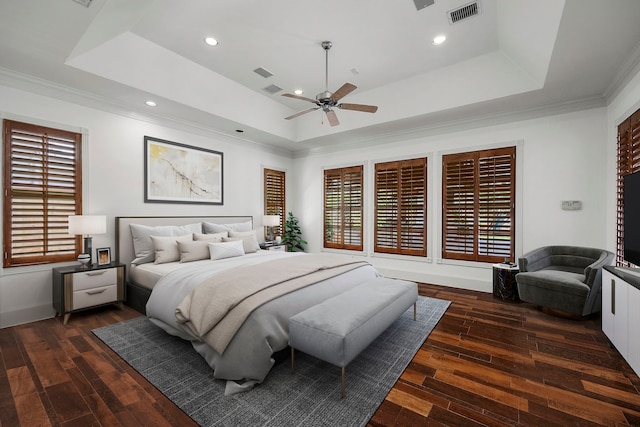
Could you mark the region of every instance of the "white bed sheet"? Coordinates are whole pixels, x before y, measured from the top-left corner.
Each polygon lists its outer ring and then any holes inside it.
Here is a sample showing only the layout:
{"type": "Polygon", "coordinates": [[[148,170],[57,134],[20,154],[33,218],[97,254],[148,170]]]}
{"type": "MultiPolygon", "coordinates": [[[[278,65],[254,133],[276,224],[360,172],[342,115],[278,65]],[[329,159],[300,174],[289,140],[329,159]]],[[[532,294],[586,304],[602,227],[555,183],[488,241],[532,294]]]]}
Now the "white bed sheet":
{"type": "Polygon", "coordinates": [[[178,262],[162,263],[163,264],[148,263],[137,265],[131,264],[129,268],[129,280],[133,283],[147,289],[152,290],[159,279],[171,272],[185,267],[192,268],[198,268],[204,265],[211,265],[211,263],[218,263],[222,268],[226,265],[231,265],[235,266],[244,264],[248,260],[258,257],[268,257],[276,253],[275,251],[260,250],[256,252],[239,257],[213,261],[209,259],[182,263],[178,262]]]}

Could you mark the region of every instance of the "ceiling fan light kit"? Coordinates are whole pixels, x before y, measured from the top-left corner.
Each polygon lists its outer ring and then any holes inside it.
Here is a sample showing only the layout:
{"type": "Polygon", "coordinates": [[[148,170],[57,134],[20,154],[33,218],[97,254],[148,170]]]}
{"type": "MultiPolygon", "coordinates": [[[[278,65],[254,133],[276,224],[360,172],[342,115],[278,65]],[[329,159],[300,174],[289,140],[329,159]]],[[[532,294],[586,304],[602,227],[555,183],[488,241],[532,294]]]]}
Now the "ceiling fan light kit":
{"type": "Polygon", "coordinates": [[[372,113],[376,112],[378,107],[373,105],[342,103],[338,103],[338,101],[356,89],[357,87],[350,83],[345,83],[336,91],[332,93],[328,88],[328,53],[332,46],[332,41],[324,41],[320,44],[325,51],[325,90],[316,95],[316,99],[313,99],[289,93],[282,94],[282,96],[288,97],[312,103],[317,106],[299,112],[285,118],[287,121],[298,117],[304,114],[321,109],[326,114],[328,121],[331,126],[336,126],[340,123],[333,108],[372,113]]]}

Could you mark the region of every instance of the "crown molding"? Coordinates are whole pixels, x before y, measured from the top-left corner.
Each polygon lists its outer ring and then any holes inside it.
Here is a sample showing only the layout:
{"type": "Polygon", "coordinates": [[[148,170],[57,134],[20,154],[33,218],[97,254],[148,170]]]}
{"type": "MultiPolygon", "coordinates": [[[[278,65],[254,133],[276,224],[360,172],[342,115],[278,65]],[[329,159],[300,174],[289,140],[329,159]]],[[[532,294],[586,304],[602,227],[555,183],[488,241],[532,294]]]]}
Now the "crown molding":
{"type": "Polygon", "coordinates": [[[294,158],[302,158],[317,155],[329,154],[347,150],[396,143],[400,140],[408,140],[434,136],[493,126],[545,117],[598,108],[606,107],[606,99],[601,96],[594,96],[575,100],[568,102],[557,103],[506,111],[507,112],[492,113],[459,119],[444,121],[423,126],[407,128],[401,131],[380,132],[371,137],[328,146],[303,149],[295,151],[294,158]]]}
{"type": "Polygon", "coordinates": [[[614,78],[602,95],[607,100],[607,104],[610,104],[622,91],[630,82],[634,77],[640,73],[640,42],[619,68],[614,78]]]}
{"type": "Polygon", "coordinates": [[[170,127],[178,130],[209,137],[213,135],[231,139],[235,143],[239,142],[252,148],[257,149],[288,158],[293,158],[291,150],[243,138],[236,134],[225,133],[215,128],[206,126],[193,122],[159,114],[150,113],[137,106],[128,105],[113,99],[73,88],[33,76],[17,72],[0,67],[0,84],[8,87],[26,91],[37,95],[44,96],[80,105],[97,110],[160,126],[170,127]]]}

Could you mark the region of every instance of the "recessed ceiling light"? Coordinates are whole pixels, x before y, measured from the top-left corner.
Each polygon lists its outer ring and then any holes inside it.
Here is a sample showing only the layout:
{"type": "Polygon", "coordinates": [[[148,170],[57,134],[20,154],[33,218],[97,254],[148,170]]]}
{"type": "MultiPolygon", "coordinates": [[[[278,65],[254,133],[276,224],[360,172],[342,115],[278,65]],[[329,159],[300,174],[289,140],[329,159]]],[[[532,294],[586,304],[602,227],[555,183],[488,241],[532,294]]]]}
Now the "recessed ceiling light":
{"type": "Polygon", "coordinates": [[[432,43],[434,44],[432,45],[441,45],[446,40],[446,36],[442,35],[440,35],[434,38],[432,43]]]}
{"type": "Polygon", "coordinates": [[[151,107],[155,107],[158,105],[153,101],[150,100],[145,102],[146,105],[151,107]]]}
{"type": "Polygon", "coordinates": [[[304,93],[303,90],[299,89],[297,89],[293,92],[297,95],[302,95],[304,93]]]}
{"type": "Polygon", "coordinates": [[[215,46],[218,45],[218,41],[215,38],[211,37],[206,37],[205,39],[205,43],[211,46],[215,46]]]}

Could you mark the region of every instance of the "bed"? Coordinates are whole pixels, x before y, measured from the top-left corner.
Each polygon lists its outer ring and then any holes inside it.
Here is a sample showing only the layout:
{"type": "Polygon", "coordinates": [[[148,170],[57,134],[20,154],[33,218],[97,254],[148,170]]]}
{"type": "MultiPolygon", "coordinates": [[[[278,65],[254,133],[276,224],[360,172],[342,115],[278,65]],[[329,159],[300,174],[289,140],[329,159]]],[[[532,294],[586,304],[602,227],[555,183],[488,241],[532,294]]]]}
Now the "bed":
{"type": "MultiPolygon", "coordinates": [[[[175,242],[179,233],[153,237],[156,260],[149,261],[149,257],[140,251],[140,228],[153,236],[154,230],[167,229],[196,231],[200,225],[203,234],[192,236],[204,239],[211,237],[219,229],[240,227],[254,229],[252,216],[229,216],[223,217],[116,217],[117,252],[118,260],[127,265],[127,304],[148,316],[152,322],[170,334],[190,341],[194,348],[210,365],[216,378],[227,380],[226,394],[248,390],[264,379],[275,362],[273,354],[288,348],[288,319],[294,315],[356,286],[364,281],[381,276],[371,265],[355,256],[318,255],[260,250],[247,250],[247,245],[258,245],[247,236],[248,231],[230,231],[222,244],[214,243],[210,245],[211,257],[217,258],[215,251],[224,246],[224,250],[235,250],[244,245],[245,254],[217,259],[199,259],[186,262],[172,261],[155,263],[170,251],[160,252],[165,240],[175,242]],[[224,306],[225,317],[219,317],[213,306],[224,306]],[[263,286],[270,292],[253,290],[263,286]],[[141,254],[147,258],[140,263],[141,254]],[[283,279],[284,273],[291,276],[283,279]]],[[[199,245],[178,241],[179,249],[199,245]]],[[[180,252],[181,260],[187,252],[180,252]]]]}

